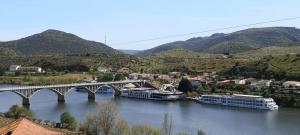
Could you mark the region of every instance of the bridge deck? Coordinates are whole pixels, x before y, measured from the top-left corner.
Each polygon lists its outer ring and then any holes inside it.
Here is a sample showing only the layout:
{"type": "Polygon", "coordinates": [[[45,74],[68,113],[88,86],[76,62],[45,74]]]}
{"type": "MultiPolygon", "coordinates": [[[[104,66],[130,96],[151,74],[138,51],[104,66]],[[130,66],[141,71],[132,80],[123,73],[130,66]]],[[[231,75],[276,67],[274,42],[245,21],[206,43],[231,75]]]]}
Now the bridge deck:
{"type": "Polygon", "coordinates": [[[105,85],[118,84],[122,84],[133,83],[146,82],[143,80],[127,80],[125,81],[121,81],[107,82],[91,83],[79,83],[67,84],[51,85],[35,86],[16,86],[0,88],[0,92],[8,91],[19,90],[37,89],[42,89],[53,88],[70,87],[88,86],[99,85],[105,85]]]}

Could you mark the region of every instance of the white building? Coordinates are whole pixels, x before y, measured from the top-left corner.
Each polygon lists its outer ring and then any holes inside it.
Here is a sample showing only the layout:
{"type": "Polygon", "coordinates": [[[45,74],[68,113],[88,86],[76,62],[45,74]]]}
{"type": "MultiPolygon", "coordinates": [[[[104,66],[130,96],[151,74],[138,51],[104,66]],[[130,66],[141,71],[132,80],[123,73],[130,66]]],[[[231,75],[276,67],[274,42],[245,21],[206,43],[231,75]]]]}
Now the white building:
{"type": "Polygon", "coordinates": [[[40,67],[32,66],[28,66],[30,67],[21,67],[17,70],[19,71],[28,72],[36,72],[41,73],[42,72],[42,68],[40,67]]]}
{"type": "Polygon", "coordinates": [[[25,72],[36,72],[40,73],[43,72],[43,71],[41,67],[33,66],[23,67],[20,65],[11,65],[9,69],[10,72],[22,71],[25,72]]]}
{"type": "Polygon", "coordinates": [[[254,89],[255,90],[262,90],[262,89],[270,87],[270,86],[272,82],[272,80],[260,80],[256,82],[250,84],[250,88],[254,89]]]}
{"type": "Polygon", "coordinates": [[[241,85],[245,85],[247,81],[246,79],[240,79],[242,80],[238,79],[233,81],[235,82],[235,84],[241,85]]]}
{"type": "Polygon", "coordinates": [[[14,72],[18,71],[21,66],[22,65],[11,65],[9,68],[9,69],[10,72],[14,72]]]}
{"type": "Polygon", "coordinates": [[[292,87],[293,88],[300,87],[300,82],[294,81],[287,81],[283,83],[283,86],[286,88],[291,88],[292,87]]]}
{"type": "Polygon", "coordinates": [[[110,72],[111,70],[109,68],[103,67],[99,67],[98,66],[97,71],[105,73],[106,72],[110,72]]]}

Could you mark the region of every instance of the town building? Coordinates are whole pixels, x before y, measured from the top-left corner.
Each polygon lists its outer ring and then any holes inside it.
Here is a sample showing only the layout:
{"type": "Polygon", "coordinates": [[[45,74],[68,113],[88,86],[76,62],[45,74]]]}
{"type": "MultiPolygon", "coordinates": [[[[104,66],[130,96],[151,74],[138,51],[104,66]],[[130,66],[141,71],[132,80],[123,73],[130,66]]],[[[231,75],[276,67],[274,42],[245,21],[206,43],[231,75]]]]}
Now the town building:
{"type": "Polygon", "coordinates": [[[271,86],[272,80],[259,80],[259,81],[251,83],[250,86],[251,89],[254,90],[260,91],[261,90],[269,88],[271,86]]]}
{"type": "Polygon", "coordinates": [[[110,68],[102,67],[98,67],[97,70],[98,72],[107,73],[105,72],[110,72],[112,70],[110,68]]]}
{"type": "Polygon", "coordinates": [[[43,72],[41,67],[33,66],[30,66],[26,67],[21,67],[17,70],[19,71],[26,72],[36,72],[40,73],[43,72]]]}
{"type": "Polygon", "coordinates": [[[18,71],[21,66],[22,65],[11,65],[9,68],[9,69],[10,72],[14,72],[18,71]]]}
{"type": "Polygon", "coordinates": [[[129,79],[138,80],[138,79],[143,80],[153,80],[154,78],[154,74],[139,73],[132,73],[128,75],[129,79]]]}
{"type": "Polygon", "coordinates": [[[11,65],[9,69],[10,72],[22,71],[23,72],[36,72],[40,73],[43,72],[42,68],[41,67],[33,66],[27,66],[15,65],[11,65]]]}
{"type": "Polygon", "coordinates": [[[125,67],[124,67],[120,69],[119,68],[118,72],[128,74],[130,73],[130,69],[125,67]]]}
{"type": "Polygon", "coordinates": [[[246,85],[247,81],[246,79],[235,79],[237,80],[233,80],[235,84],[240,85],[246,85]]]}
{"type": "Polygon", "coordinates": [[[283,83],[283,87],[286,88],[300,88],[300,82],[294,81],[287,81],[283,83]]]}

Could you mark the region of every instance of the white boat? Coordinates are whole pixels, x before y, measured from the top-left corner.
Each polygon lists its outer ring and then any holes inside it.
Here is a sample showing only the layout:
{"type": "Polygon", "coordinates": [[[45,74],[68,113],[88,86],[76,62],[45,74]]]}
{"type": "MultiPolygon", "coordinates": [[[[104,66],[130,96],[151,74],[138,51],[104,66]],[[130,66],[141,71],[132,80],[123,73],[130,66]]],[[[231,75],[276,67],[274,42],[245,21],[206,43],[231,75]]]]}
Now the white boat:
{"type": "Polygon", "coordinates": [[[236,94],[232,94],[234,95],[203,95],[197,100],[201,103],[214,104],[228,106],[242,107],[258,109],[274,110],[278,110],[278,107],[272,98],[263,98],[262,96],[246,95],[236,94]]]}
{"type": "Polygon", "coordinates": [[[179,91],[174,92],[161,90],[158,90],[150,88],[131,88],[127,89],[122,89],[121,94],[122,97],[135,98],[143,99],[156,100],[163,100],[167,101],[172,100],[176,100],[180,99],[185,95],[181,92],[177,92],[179,91]]]}

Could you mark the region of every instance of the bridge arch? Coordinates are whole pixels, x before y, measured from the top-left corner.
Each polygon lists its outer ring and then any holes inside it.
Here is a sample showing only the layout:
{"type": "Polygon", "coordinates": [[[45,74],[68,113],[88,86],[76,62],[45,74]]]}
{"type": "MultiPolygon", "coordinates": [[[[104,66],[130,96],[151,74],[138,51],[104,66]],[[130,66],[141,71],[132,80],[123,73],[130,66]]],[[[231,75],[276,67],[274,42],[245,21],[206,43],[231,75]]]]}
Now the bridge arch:
{"type": "Polygon", "coordinates": [[[79,86],[81,87],[73,87],[67,90],[67,91],[64,95],[64,96],[69,95],[67,94],[75,90],[82,90],[87,93],[88,93],[88,99],[91,100],[95,100],[96,97],[94,92],[87,87],[83,86],[79,86]]]}
{"type": "Polygon", "coordinates": [[[43,88],[41,89],[37,89],[33,91],[35,92],[31,95],[30,95],[29,99],[30,98],[37,94],[41,91],[43,90],[44,92],[44,90],[53,92],[54,93],[58,96],[62,96],[62,92],[61,94],[58,90],[51,88],[43,88]]]}
{"type": "Polygon", "coordinates": [[[108,84],[108,86],[109,86],[115,91],[114,95],[117,96],[121,95],[121,88],[119,88],[116,86],[112,84],[108,84]]]}
{"type": "Polygon", "coordinates": [[[14,93],[22,98],[22,99],[27,98],[29,97],[27,97],[21,93],[20,93],[16,91],[7,91],[10,92],[14,93]]]}
{"type": "Polygon", "coordinates": [[[104,85],[97,87],[97,89],[95,90],[95,94],[97,92],[101,92],[101,89],[104,88],[111,88],[115,93],[116,90],[112,87],[109,85],[104,85]]]}
{"type": "Polygon", "coordinates": [[[70,92],[76,90],[83,90],[84,92],[91,93],[95,93],[88,88],[83,86],[79,86],[81,87],[73,87],[68,90],[65,94],[66,95],[70,92]]]}

